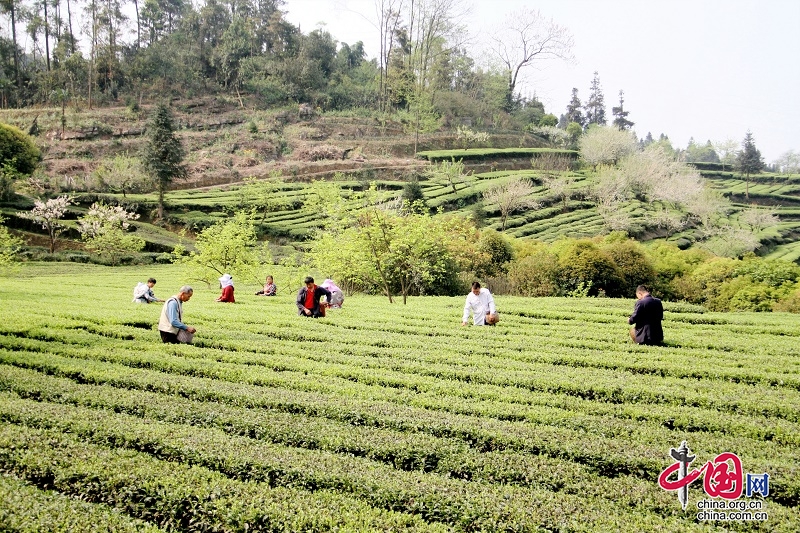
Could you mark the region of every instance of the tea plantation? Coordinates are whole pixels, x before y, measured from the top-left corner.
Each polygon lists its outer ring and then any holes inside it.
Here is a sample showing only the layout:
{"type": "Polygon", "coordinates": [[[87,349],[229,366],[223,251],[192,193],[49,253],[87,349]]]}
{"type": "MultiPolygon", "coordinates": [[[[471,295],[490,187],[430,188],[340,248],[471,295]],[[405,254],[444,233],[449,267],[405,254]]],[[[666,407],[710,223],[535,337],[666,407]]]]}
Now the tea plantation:
{"type": "Polygon", "coordinates": [[[256,286],[236,285],[237,304],[214,303],[218,290],[200,285],[184,308],[185,322],[198,328],[194,346],[161,344],[156,327],[161,306],[130,303],[133,285],[154,275],[156,296],[166,298],[185,282],[173,266],[107,268],[94,265],[26,263],[18,275],[0,280],[0,531],[799,531],[800,521],[800,316],[785,314],[716,314],[683,304],[666,304],[666,347],[640,347],[627,340],[631,300],[496,298],[502,319],[496,328],[460,327],[463,298],[417,297],[404,306],[376,296],[348,296],[343,307],[316,321],[296,316],[295,288],[284,284],[294,274],[276,267],[277,298],[255,297],[256,286]],[[701,480],[690,485],[685,512],[675,494],[659,488],[658,475],[674,462],[669,452],[686,440],[699,467],[725,451],[739,455],[744,473],[769,474],[769,493],[741,500],[759,501],[767,520],[698,521],[698,501],[708,499],[701,480]]]}

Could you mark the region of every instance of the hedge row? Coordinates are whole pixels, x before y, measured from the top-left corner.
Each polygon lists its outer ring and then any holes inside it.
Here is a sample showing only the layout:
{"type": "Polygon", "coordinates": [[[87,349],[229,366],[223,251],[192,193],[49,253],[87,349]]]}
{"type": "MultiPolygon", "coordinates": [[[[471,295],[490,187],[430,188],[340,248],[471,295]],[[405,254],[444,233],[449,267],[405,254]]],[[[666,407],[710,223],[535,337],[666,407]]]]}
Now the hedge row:
{"type": "Polygon", "coordinates": [[[106,505],[89,503],[54,491],[43,491],[7,474],[0,476],[0,530],[19,533],[160,533],[164,530],[140,520],[134,519],[106,505]]]}
{"type": "Polygon", "coordinates": [[[540,156],[544,154],[552,154],[565,157],[576,160],[579,154],[574,150],[567,150],[543,148],[470,148],[472,149],[437,150],[417,152],[416,157],[428,160],[432,162],[455,160],[487,160],[507,158],[528,158],[540,156]]]}
{"type": "Polygon", "coordinates": [[[116,450],[80,441],[60,431],[41,430],[11,424],[0,427],[0,471],[10,473],[43,489],[54,489],[90,502],[105,504],[131,516],[149,522],[165,529],[190,532],[225,531],[313,532],[332,531],[447,531],[444,526],[426,523],[419,518],[408,514],[377,510],[356,499],[327,490],[309,491],[283,487],[271,488],[266,485],[232,480],[223,475],[199,466],[158,460],[147,454],[128,450],[116,450]]]}
{"type": "Polygon", "coordinates": [[[429,522],[442,522],[461,530],[521,530],[534,521],[544,525],[592,520],[600,525],[609,503],[603,496],[613,489],[620,490],[632,522],[655,522],[660,517],[679,515],[668,495],[651,483],[647,484],[631,479],[620,479],[595,486],[591,477],[583,477],[584,487],[581,491],[555,493],[545,488],[533,489],[508,485],[467,482],[431,473],[400,472],[369,461],[323,451],[288,448],[228,435],[225,431],[141,420],[129,416],[22,400],[3,398],[5,405],[0,406],[0,417],[6,421],[44,429],[54,429],[73,434],[82,440],[105,446],[137,450],[166,461],[199,465],[237,480],[265,483],[272,487],[290,487],[314,491],[332,490],[353,495],[375,507],[417,515],[429,522]],[[538,501],[535,513],[530,510],[530,501],[538,501]],[[640,505],[643,500],[648,500],[647,506],[640,505]]]}

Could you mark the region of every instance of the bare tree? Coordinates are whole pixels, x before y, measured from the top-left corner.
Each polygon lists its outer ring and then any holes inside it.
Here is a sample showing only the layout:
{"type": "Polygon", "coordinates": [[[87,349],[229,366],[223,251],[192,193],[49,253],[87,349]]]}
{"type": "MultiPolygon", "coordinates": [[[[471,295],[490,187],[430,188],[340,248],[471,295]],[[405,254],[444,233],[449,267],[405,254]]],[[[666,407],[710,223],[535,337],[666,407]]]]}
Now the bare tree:
{"type": "Polygon", "coordinates": [[[796,174],[800,173],[800,153],[790,149],[789,151],[785,152],[773,163],[780,172],[788,174],[796,174]]]}
{"type": "Polygon", "coordinates": [[[754,206],[750,206],[741,212],[739,219],[750,228],[751,232],[755,233],[779,223],[779,219],[775,213],[775,211],[769,208],[754,206]]]}
{"type": "Polygon", "coordinates": [[[388,99],[388,87],[387,80],[390,58],[393,46],[395,33],[398,29],[401,21],[400,16],[403,5],[403,0],[375,0],[375,6],[377,18],[377,25],[380,37],[380,51],[379,55],[380,67],[380,78],[379,83],[380,105],[382,111],[385,110],[388,99]]]}
{"type": "Polygon", "coordinates": [[[551,19],[546,19],[539,11],[527,8],[517,11],[511,14],[497,31],[492,33],[492,51],[506,69],[508,78],[507,104],[510,108],[522,68],[532,65],[534,61],[546,59],[559,59],[570,61],[574,59],[572,52],[574,41],[572,34],[567,28],[557,24],[551,19]]]}
{"type": "Polygon", "coordinates": [[[712,142],[714,149],[718,155],[723,166],[723,172],[726,164],[732,167],[735,163],[735,158],[738,147],[738,142],[731,138],[727,138],[724,140],[712,142]]]}
{"type": "Polygon", "coordinates": [[[505,230],[507,219],[510,214],[518,210],[526,208],[537,209],[540,205],[537,201],[530,197],[534,193],[534,188],[529,179],[519,179],[508,182],[504,184],[496,185],[484,191],[483,195],[487,204],[492,204],[497,205],[500,210],[501,216],[501,231],[505,230]]]}
{"type": "Polygon", "coordinates": [[[615,164],[627,155],[634,152],[637,146],[636,136],[631,131],[622,131],[613,127],[594,127],[587,130],[579,139],[579,149],[581,156],[586,163],[596,166],[602,164],[615,164]]]}
{"type": "Polygon", "coordinates": [[[574,177],[569,175],[548,174],[543,177],[544,186],[557,198],[561,200],[562,206],[562,212],[567,212],[567,203],[574,193],[573,186],[575,179],[574,177]]]}

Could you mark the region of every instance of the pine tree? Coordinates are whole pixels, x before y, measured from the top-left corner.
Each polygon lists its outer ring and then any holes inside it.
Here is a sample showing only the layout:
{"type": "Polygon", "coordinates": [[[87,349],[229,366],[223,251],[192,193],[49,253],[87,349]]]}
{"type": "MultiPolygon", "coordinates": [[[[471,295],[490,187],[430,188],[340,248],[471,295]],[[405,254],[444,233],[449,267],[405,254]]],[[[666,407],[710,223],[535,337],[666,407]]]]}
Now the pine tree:
{"type": "Polygon", "coordinates": [[[580,99],[578,97],[578,88],[572,88],[572,97],[566,109],[566,120],[567,124],[574,122],[580,124],[582,127],[586,124],[585,119],[581,110],[582,106],[580,99]]]}
{"type": "Polygon", "coordinates": [[[748,130],[742,144],[742,149],[737,155],[737,169],[745,176],[746,186],[746,198],[749,198],[749,179],[751,174],[755,174],[761,172],[764,168],[765,164],[760,152],[755,145],[752,133],[748,130]]]}
{"type": "Polygon", "coordinates": [[[635,123],[627,119],[629,112],[624,110],[623,105],[624,101],[622,89],[619,93],[619,107],[612,107],[612,113],[615,118],[612,124],[620,130],[629,130],[635,123]]]}
{"type": "Polygon", "coordinates": [[[600,85],[598,72],[595,71],[593,80],[591,86],[589,100],[585,106],[586,114],[586,125],[593,124],[602,125],[606,125],[604,97],[600,85]]]}
{"type": "Polygon", "coordinates": [[[183,162],[185,151],[180,141],[175,135],[175,129],[171,112],[165,104],[159,103],[155,110],[148,128],[148,140],[144,148],[142,157],[144,169],[156,182],[158,193],[158,219],[163,218],[164,210],[164,195],[167,188],[174,180],[185,178],[187,174],[187,170],[183,162]]]}

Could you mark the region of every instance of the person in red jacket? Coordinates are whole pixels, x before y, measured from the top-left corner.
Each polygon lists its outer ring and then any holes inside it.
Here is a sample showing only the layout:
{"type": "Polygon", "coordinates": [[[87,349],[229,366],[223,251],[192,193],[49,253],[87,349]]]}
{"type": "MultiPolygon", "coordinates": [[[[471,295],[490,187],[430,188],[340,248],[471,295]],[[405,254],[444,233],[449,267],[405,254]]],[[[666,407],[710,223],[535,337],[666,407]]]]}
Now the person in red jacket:
{"type": "Polygon", "coordinates": [[[231,274],[225,273],[219,280],[222,291],[221,295],[215,300],[218,302],[224,302],[233,303],[235,302],[234,295],[234,288],[231,274]]]}
{"type": "Polygon", "coordinates": [[[325,317],[325,313],[332,296],[330,292],[323,287],[315,285],[313,278],[309,276],[305,278],[304,282],[305,286],[300,289],[298,293],[296,301],[300,316],[303,316],[316,318],[321,317],[325,317]],[[326,302],[320,304],[320,300],[324,295],[326,298],[326,302]]]}

